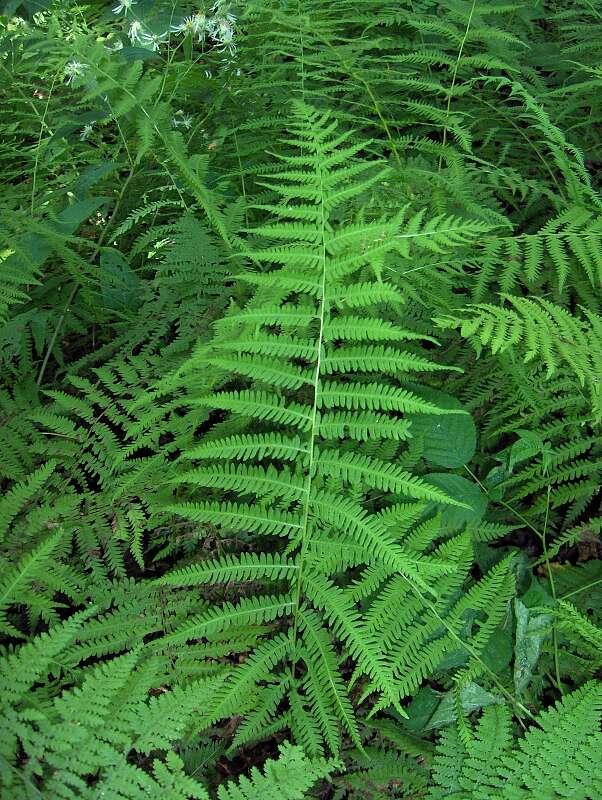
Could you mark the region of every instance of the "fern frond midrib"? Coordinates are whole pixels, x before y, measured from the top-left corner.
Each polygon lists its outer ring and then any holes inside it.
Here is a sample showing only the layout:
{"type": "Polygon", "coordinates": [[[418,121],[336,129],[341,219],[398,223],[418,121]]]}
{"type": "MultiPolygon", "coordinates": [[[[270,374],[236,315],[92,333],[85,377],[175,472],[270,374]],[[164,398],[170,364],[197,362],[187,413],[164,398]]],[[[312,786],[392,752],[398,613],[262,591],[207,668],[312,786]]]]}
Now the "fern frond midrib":
{"type": "Polygon", "coordinates": [[[328,260],[326,236],[328,217],[325,202],[325,191],[322,166],[319,160],[316,165],[320,191],[320,222],[319,237],[316,237],[320,247],[321,275],[321,285],[318,334],[315,345],[316,349],[311,418],[311,422],[308,437],[308,446],[306,489],[303,508],[298,561],[299,567],[294,597],[292,632],[293,656],[291,663],[291,677],[295,680],[296,653],[299,625],[299,613],[302,600],[304,563],[307,546],[307,537],[310,515],[310,507],[315,457],[315,444],[319,431],[319,394],[321,367],[321,360],[323,352],[326,306],[326,272],[328,260]]]}

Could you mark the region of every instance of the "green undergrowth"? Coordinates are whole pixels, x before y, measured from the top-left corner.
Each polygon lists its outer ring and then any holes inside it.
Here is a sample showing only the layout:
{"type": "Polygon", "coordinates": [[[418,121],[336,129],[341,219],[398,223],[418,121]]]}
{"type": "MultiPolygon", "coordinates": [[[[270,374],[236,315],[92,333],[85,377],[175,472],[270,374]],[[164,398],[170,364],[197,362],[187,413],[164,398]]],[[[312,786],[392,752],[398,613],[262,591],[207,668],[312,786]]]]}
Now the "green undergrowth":
{"type": "Polygon", "coordinates": [[[599,505],[602,405],[601,9],[588,0],[491,2],[411,0],[253,0],[204,6],[155,0],[73,2],[0,2],[2,224],[0,228],[0,707],[0,794],[12,800],[56,799],[421,800],[597,800],[601,795],[602,578],[599,505]]]}

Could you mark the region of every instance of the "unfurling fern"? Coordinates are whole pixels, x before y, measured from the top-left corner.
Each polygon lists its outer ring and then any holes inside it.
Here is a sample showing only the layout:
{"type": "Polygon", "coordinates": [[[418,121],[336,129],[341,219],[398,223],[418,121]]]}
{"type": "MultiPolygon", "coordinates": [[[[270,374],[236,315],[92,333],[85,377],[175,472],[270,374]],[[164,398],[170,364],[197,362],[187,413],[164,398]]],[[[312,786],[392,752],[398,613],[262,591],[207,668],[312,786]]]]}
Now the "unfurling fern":
{"type": "MultiPolygon", "coordinates": [[[[337,754],[341,729],[359,745],[358,729],[341,663],[340,645],[354,661],[364,696],[375,696],[375,708],[393,706],[402,711],[401,700],[452,651],[460,650],[469,672],[478,668],[479,654],[503,612],[513,583],[506,563],[456,604],[448,605],[472,561],[469,543],[461,538],[437,547],[434,542],[440,534],[436,518],[412,532],[412,522],[429,519],[436,504],[460,505],[433,484],[372,453],[366,440],[381,440],[394,455],[409,436],[407,413],[447,414],[465,412],[439,408],[415,390],[416,373],[442,370],[416,346],[417,334],[383,319],[378,308],[403,301],[398,289],[381,278],[382,266],[393,252],[407,258],[409,238],[440,249],[450,242],[447,219],[421,227],[419,218],[402,228],[403,215],[361,223],[346,222],[354,201],[384,174],[381,165],[355,158],[364,145],[353,143],[328,116],[298,103],[287,144],[295,150],[280,157],[281,166],[264,185],[274,199],[260,206],[274,221],[254,229],[254,245],[246,254],[254,266],[239,277],[258,288],[245,309],[233,309],[219,322],[213,342],[200,348],[184,370],[209,370],[220,390],[208,396],[190,396],[188,402],[211,410],[209,429],[199,444],[184,455],[196,465],[173,480],[178,495],[165,509],[202,526],[216,526],[225,538],[231,532],[267,551],[265,555],[230,556],[174,571],[159,581],[164,585],[183,586],[253,580],[253,586],[265,585],[269,592],[211,608],[189,620],[151,647],[164,648],[189,640],[226,641],[242,626],[257,625],[281,630],[255,648],[217,692],[210,722],[238,713],[245,718],[235,744],[289,724],[309,754],[320,752],[323,742],[337,754]],[[358,591],[344,589],[339,576],[362,566],[367,571],[358,591]],[[383,619],[381,608],[396,591],[396,621],[383,619]],[[360,600],[369,597],[374,608],[367,617],[360,612],[360,600]],[[483,617],[473,634],[466,628],[467,616],[483,617]]],[[[472,227],[456,228],[454,237],[471,238],[472,227]]]]}

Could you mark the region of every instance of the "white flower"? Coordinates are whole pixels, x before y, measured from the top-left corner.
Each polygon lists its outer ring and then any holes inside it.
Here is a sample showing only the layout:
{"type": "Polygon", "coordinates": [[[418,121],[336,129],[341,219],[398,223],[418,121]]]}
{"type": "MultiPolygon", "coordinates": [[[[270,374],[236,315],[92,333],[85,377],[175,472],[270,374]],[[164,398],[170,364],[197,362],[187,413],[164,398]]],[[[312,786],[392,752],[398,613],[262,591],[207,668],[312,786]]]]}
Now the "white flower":
{"type": "Polygon", "coordinates": [[[171,25],[170,30],[172,33],[181,34],[185,34],[191,30],[191,22],[190,24],[191,17],[187,17],[179,24],[175,25],[171,25]]]}
{"type": "Polygon", "coordinates": [[[181,126],[187,129],[191,129],[193,122],[193,116],[185,114],[182,110],[178,110],[175,114],[171,119],[171,123],[172,127],[176,128],[181,126]]]}
{"type": "Polygon", "coordinates": [[[112,10],[114,14],[121,14],[122,12],[126,15],[131,10],[132,6],[136,4],[136,0],[120,0],[117,4],[112,10]]]}
{"type": "Polygon", "coordinates": [[[194,26],[194,30],[195,34],[203,35],[207,29],[207,19],[205,13],[198,12],[193,15],[194,26]]]}
{"type": "Polygon", "coordinates": [[[230,23],[226,18],[221,18],[218,23],[216,32],[218,37],[223,44],[227,44],[231,43],[234,35],[234,31],[230,23]]]}
{"type": "Polygon", "coordinates": [[[223,4],[222,0],[218,0],[212,7],[211,11],[212,10],[216,16],[216,17],[220,15],[223,16],[231,23],[235,22],[236,16],[229,11],[224,11],[223,4]]]}
{"type": "Polygon", "coordinates": [[[128,33],[132,45],[137,44],[141,44],[141,37],[143,33],[143,27],[141,22],[135,19],[131,24],[128,33]]]}
{"type": "Polygon", "coordinates": [[[74,60],[66,64],[64,70],[67,85],[71,84],[75,78],[80,77],[84,72],[88,65],[78,62],[74,60]]]}
{"type": "Polygon", "coordinates": [[[199,35],[200,39],[204,35],[206,28],[206,16],[203,14],[198,12],[185,18],[179,25],[175,25],[170,28],[172,32],[185,35],[189,33],[193,35],[199,35]]]}
{"type": "Polygon", "coordinates": [[[80,134],[80,140],[83,141],[87,139],[93,131],[93,124],[91,123],[89,124],[85,124],[83,129],[80,134]]]}
{"type": "Polygon", "coordinates": [[[232,15],[226,15],[224,16],[214,17],[211,23],[210,35],[212,39],[217,42],[219,47],[223,49],[228,49],[231,54],[235,54],[236,46],[233,41],[234,35],[234,30],[232,24],[233,19],[232,15]]]}
{"type": "Polygon", "coordinates": [[[169,35],[168,32],[157,34],[144,32],[140,37],[140,42],[146,47],[150,47],[151,50],[155,52],[159,51],[161,44],[165,43],[169,35]]]}

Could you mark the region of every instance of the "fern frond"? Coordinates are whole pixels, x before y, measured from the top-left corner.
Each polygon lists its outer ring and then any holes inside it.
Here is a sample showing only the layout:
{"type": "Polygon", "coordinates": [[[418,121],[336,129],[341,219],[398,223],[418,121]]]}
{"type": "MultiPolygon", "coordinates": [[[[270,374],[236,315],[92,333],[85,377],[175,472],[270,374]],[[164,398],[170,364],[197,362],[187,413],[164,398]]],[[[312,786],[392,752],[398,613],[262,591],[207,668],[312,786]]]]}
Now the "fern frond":
{"type": "Polygon", "coordinates": [[[477,345],[489,347],[493,354],[509,351],[518,351],[526,363],[538,358],[546,367],[548,377],[552,377],[561,364],[573,371],[580,384],[586,386],[591,395],[595,413],[600,414],[600,395],[599,376],[602,371],[602,351],[599,344],[599,333],[602,322],[598,316],[589,311],[585,311],[585,318],[579,319],[561,307],[541,298],[533,299],[510,297],[503,298],[509,307],[480,304],[468,307],[469,314],[461,318],[441,317],[436,321],[440,326],[457,328],[462,335],[477,345]]]}
{"type": "Polygon", "coordinates": [[[211,608],[202,614],[192,618],[159,641],[162,646],[168,646],[173,643],[213,636],[220,634],[234,626],[256,625],[274,620],[291,611],[292,605],[291,598],[287,596],[275,597],[262,597],[244,598],[238,604],[227,603],[220,607],[211,608]]]}
{"type": "Polygon", "coordinates": [[[566,697],[554,707],[542,712],[538,718],[538,727],[532,727],[511,751],[509,713],[504,707],[495,706],[486,710],[477,729],[475,745],[467,751],[453,732],[445,735],[434,763],[437,786],[432,789],[428,797],[434,800],[445,797],[485,800],[493,797],[508,800],[515,798],[526,800],[535,792],[548,797],[571,796],[577,798],[595,797],[602,785],[596,767],[596,755],[600,748],[599,722],[602,711],[600,689],[592,682],[566,697]]]}
{"type": "Polygon", "coordinates": [[[160,585],[183,586],[192,586],[207,583],[227,583],[231,581],[245,581],[263,579],[279,580],[284,578],[293,579],[299,566],[278,554],[260,554],[248,553],[237,557],[227,556],[222,559],[198,563],[171,572],[156,581],[160,585]]]}
{"type": "Polygon", "coordinates": [[[308,759],[300,748],[286,743],[280,746],[279,759],[266,761],[261,772],[254,767],[249,778],[243,777],[236,783],[232,782],[218,788],[218,800],[302,800],[307,796],[306,792],[318,781],[328,776],[333,768],[333,762],[328,762],[323,759],[308,759]]]}

